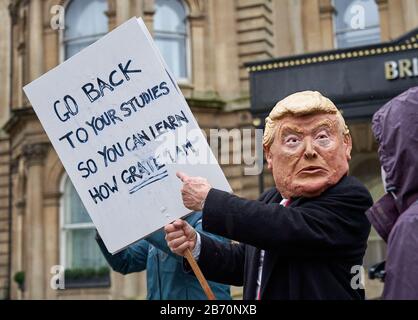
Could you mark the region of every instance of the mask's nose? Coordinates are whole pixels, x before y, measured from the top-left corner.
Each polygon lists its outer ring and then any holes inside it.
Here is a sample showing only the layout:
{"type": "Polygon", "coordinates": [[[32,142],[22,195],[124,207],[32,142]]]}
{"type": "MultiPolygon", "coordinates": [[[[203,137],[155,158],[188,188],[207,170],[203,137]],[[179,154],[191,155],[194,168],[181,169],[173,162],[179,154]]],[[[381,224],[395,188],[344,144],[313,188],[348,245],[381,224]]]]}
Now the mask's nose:
{"type": "Polygon", "coordinates": [[[304,155],[305,159],[310,160],[308,159],[313,159],[317,158],[317,153],[313,146],[312,139],[310,138],[306,138],[305,141],[305,146],[304,155]]]}

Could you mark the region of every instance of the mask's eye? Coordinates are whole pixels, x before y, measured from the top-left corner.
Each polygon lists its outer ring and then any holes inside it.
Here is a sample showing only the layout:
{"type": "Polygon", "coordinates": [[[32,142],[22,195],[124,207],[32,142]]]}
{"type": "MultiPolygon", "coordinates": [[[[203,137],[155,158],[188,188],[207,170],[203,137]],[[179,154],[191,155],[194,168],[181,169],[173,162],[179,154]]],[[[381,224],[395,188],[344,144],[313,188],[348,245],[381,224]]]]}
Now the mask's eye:
{"type": "Polygon", "coordinates": [[[324,140],[329,138],[329,136],[327,132],[323,131],[322,131],[316,135],[315,139],[318,140],[324,140]]]}
{"type": "Polygon", "coordinates": [[[318,133],[315,137],[315,140],[323,141],[329,139],[329,135],[327,131],[323,130],[319,132],[318,133]]]}
{"type": "Polygon", "coordinates": [[[330,141],[331,141],[330,138],[329,134],[325,131],[320,131],[315,137],[316,142],[321,146],[325,147],[329,145],[330,141]]]}
{"type": "Polygon", "coordinates": [[[291,136],[287,136],[284,141],[287,146],[293,146],[297,145],[300,141],[300,138],[299,137],[294,135],[289,135],[291,136]]]}

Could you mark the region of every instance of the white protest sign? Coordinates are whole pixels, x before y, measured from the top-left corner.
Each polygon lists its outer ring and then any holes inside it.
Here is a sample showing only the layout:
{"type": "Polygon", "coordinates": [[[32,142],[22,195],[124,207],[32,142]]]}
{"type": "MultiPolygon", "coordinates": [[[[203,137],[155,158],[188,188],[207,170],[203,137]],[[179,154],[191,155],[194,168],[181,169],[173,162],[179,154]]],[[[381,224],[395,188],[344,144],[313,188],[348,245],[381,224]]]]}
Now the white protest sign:
{"type": "Polygon", "coordinates": [[[26,86],[24,90],[63,164],[92,220],[110,253],[114,253],[157,230],[172,221],[191,212],[183,206],[180,191],[181,183],[174,173],[179,169],[189,174],[206,177],[213,186],[221,190],[232,191],[222,171],[217,163],[186,102],[170,74],[142,20],[132,18],[87,48],[26,86]]]}

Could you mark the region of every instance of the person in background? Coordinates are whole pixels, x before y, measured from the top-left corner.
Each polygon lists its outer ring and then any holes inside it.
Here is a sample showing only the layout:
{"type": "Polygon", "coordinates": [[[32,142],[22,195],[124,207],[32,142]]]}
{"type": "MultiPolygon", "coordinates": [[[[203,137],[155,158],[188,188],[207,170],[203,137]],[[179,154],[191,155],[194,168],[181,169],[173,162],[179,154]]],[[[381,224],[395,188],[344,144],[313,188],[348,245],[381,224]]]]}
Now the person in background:
{"type": "Polygon", "coordinates": [[[374,114],[372,122],[372,129],[379,146],[378,153],[381,162],[383,182],[387,193],[367,211],[368,218],[379,234],[387,243],[387,253],[385,267],[385,281],[382,299],[418,299],[418,87],[413,87],[390,101],[374,114]]]}
{"type": "MultiPolygon", "coordinates": [[[[196,278],[183,270],[182,258],[172,253],[168,247],[164,238],[165,235],[163,230],[158,230],[145,239],[137,242],[125,249],[113,255],[108,252],[103,241],[97,232],[96,239],[104,256],[113,270],[125,275],[125,274],[147,270],[147,300],[203,300],[207,298],[200,284],[196,278]]],[[[197,212],[187,216],[186,221],[195,228],[210,238],[213,238],[224,243],[229,242],[225,239],[202,231],[201,222],[201,212],[197,212]]],[[[229,286],[212,282],[208,282],[216,298],[220,300],[229,300],[231,299],[229,286]]]]}

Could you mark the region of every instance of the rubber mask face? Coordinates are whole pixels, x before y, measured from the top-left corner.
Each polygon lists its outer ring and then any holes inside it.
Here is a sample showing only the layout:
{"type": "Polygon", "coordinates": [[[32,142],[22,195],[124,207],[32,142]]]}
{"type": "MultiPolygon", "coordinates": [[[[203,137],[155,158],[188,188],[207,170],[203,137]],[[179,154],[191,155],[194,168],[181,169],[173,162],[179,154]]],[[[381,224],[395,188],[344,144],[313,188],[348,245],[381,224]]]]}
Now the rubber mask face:
{"type": "Polygon", "coordinates": [[[320,113],[294,117],[289,115],[278,120],[274,140],[270,147],[265,149],[266,158],[268,167],[272,172],[276,186],[281,195],[286,198],[302,196],[307,197],[316,197],[331,186],[336,184],[348,171],[348,163],[352,147],[351,136],[343,134],[335,114],[324,114],[320,113]]]}

